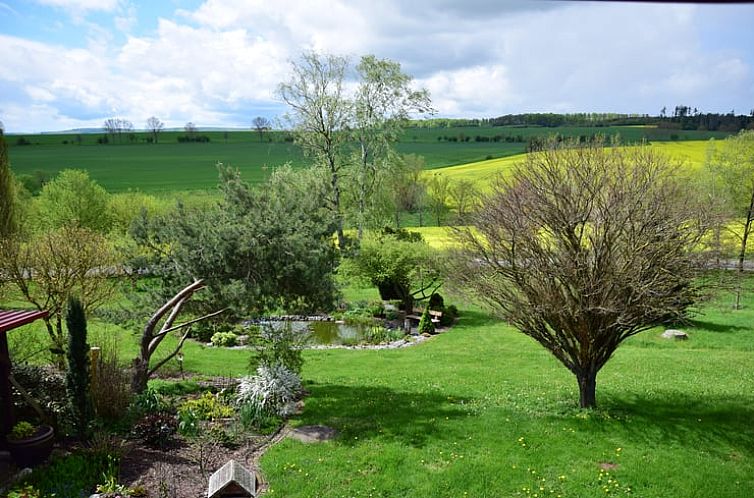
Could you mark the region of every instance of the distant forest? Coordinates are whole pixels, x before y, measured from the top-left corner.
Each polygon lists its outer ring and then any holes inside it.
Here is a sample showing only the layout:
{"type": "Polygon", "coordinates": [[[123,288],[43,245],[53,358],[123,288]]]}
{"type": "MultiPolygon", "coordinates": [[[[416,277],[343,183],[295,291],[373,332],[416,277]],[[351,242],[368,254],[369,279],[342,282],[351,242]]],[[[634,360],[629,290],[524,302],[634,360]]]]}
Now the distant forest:
{"type": "Polygon", "coordinates": [[[537,113],[511,114],[491,118],[469,119],[437,118],[415,121],[411,125],[418,127],[446,128],[455,127],[507,126],[531,126],[548,127],[571,126],[616,126],[639,125],[654,125],[660,128],[686,130],[737,132],[742,129],[754,129],[754,109],[747,115],[736,115],[733,110],[726,114],[714,113],[702,113],[697,108],[688,106],[676,106],[670,115],[664,107],[656,117],[646,114],[589,113],[558,114],[554,113],[537,113]]]}

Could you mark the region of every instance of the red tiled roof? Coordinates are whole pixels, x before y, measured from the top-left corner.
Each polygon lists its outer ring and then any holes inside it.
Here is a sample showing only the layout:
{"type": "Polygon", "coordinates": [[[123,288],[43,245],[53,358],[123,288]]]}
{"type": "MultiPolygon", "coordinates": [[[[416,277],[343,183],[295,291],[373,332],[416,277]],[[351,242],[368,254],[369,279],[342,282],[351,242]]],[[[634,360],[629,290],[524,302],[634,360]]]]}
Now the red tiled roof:
{"type": "Polygon", "coordinates": [[[0,310],[0,332],[6,332],[13,329],[30,323],[40,318],[43,318],[47,316],[47,312],[43,311],[13,310],[0,310]]]}

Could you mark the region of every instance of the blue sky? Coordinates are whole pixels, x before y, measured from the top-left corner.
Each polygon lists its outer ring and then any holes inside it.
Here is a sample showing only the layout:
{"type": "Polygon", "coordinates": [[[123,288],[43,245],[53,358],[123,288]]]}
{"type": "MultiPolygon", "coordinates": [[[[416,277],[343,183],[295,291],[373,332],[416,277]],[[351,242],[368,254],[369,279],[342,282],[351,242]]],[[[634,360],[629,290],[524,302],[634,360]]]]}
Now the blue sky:
{"type": "Polygon", "coordinates": [[[277,117],[286,110],[275,96],[275,86],[289,76],[290,61],[304,50],[343,54],[354,58],[371,53],[399,61],[418,85],[428,88],[440,116],[486,117],[518,112],[631,112],[657,114],[663,106],[688,105],[703,111],[749,113],[754,107],[754,5],[720,5],[474,0],[379,0],[175,0],[153,1],[115,0],[0,0],[0,119],[8,132],[30,132],[101,126],[105,118],[116,116],[131,120],[139,129],[152,114],[171,126],[181,126],[189,120],[201,126],[249,127],[253,116],[277,117]]]}

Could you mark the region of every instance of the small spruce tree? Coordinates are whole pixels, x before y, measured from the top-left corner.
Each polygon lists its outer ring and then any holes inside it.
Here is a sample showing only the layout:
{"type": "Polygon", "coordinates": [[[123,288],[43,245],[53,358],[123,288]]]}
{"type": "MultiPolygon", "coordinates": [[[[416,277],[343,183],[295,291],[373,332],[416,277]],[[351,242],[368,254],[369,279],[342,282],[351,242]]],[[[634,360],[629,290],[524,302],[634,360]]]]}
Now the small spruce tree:
{"type": "Polygon", "coordinates": [[[434,324],[431,319],[431,316],[429,312],[429,306],[426,306],[423,312],[418,326],[418,330],[419,334],[425,334],[423,333],[434,334],[435,332],[435,328],[434,324]]]}
{"type": "Polygon", "coordinates": [[[66,376],[66,384],[68,399],[73,417],[74,430],[79,437],[83,439],[87,436],[89,426],[93,413],[90,390],[89,346],[87,342],[87,329],[85,313],[83,306],[77,298],[71,297],[68,302],[66,321],[68,332],[68,348],[67,352],[68,368],[66,376]]]}

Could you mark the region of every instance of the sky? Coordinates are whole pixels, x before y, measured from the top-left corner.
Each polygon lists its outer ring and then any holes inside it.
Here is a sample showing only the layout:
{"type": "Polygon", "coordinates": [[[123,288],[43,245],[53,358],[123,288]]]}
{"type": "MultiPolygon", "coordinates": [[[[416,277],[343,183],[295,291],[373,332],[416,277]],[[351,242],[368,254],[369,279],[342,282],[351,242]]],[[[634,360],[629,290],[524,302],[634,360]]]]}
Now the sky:
{"type": "Polygon", "coordinates": [[[179,127],[190,121],[201,127],[249,127],[255,115],[275,119],[286,111],[275,92],[277,85],[290,77],[290,63],[306,51],[344,55],[355,61],[367,53],[399,62],[417,87],[427,88],[439,117],[487,117],[526,112],[607,112],[659,114],[661,108],[687,105],[705,112],[748,114],[754,107],[754,4],[720,5],[501,0],[0,0],[0,120],[9,134],[100,127],[107,117],[121,117],[144,129],[146,119],[155,115],[169,127],[179,127]]]}

